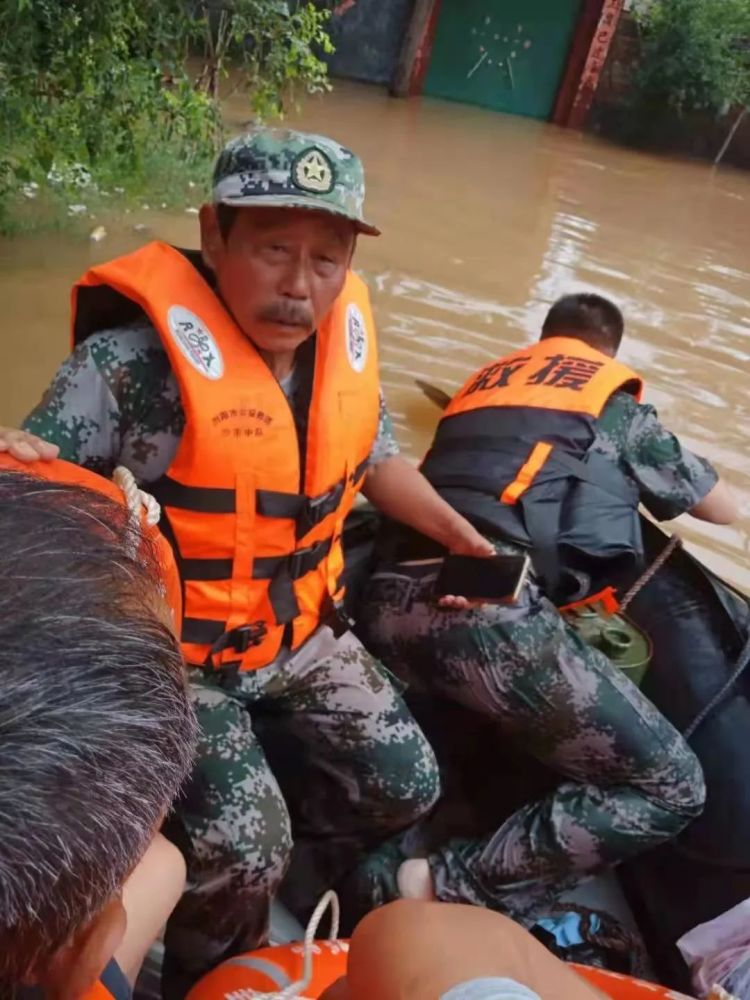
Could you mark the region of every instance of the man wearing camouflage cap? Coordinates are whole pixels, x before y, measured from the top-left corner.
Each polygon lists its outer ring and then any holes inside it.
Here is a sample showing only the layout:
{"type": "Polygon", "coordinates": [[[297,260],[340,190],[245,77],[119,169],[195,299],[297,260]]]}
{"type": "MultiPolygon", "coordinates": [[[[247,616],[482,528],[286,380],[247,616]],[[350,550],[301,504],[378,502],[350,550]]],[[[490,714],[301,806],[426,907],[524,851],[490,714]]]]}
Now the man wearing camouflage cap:
{"type": "Polygon", "coordinates": [[[162,502],[162,527],[173,546],[181,574],[185,607],[182,640],[203,735],[198,764],[179,811],[188,835],[189,887],[167,933],[168,962],[189,982],[225,957],[252,948],[264,939],[270,902],[287,868],[291,847],[291,813],[296,834],[330,845],[330,867],[320,873],[322,882],[335,880],[362,850],[425,814],[439,794],[434,754],[387,677],[349,631],[343,614],[341,527],[359,489],[386,513],[417,528],[456,552],[491,555],[492,549],[399,454],[379,385],[374,327],[365,284],[349,270],[357,235],[379,233],[363,219],[364,176],[357,156],[326,137],[260,128],[227,144],[215,168],[213,201],[200,209],[201,254],[155,243],[89,271],[74,290],[74,350],[25,424],[26,432],[6,432],[0,444],[21,458],[55,453],[106,474],[122,463],[162,502]],[[266,716],[292,774],[284,796],[255,735],[253,718],[266,716]]]}

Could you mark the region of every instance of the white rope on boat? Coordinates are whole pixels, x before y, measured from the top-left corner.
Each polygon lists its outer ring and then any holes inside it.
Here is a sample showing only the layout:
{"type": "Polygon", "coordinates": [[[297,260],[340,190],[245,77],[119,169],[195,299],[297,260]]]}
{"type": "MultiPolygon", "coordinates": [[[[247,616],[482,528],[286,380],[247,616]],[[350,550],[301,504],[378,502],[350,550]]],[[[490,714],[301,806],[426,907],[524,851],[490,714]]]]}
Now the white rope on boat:
{"type": "Polygon", "coordinates": [[[143,518],[148,526],[154,526],[158,524],[161,514],[160,505],[154,497],[140,489],[131,471],[126,466],[117,466],[114,471],[112,479],[122,492],[130,515],[133,532],[133,540],[132,547],[137,550],[143,518]]]}
{"type": "Polygon", "coordinates": [[[322,918],[329,906],[331,910],[331,923],[328,941],[334,941],[339,937],[340,909],[338,897],[334,891],[328,890],[318,903],[308,923],[304,938],[303,974],[301,979],[289,985],[279,992],[265,993],[258,993],[257,997],[263,997],[267,1000],[292,1000],[299,997],[312,980],[313,972],[313,961],[315,937],[322,918]]]}

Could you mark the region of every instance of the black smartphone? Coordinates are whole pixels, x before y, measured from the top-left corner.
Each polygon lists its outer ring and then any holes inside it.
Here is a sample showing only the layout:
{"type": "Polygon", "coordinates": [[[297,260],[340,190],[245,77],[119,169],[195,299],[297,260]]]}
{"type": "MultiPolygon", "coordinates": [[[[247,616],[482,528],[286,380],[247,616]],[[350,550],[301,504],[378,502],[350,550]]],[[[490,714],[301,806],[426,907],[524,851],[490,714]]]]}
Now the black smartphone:
{"type": "Polygon", "coordinates": [[[455,595],[490,603],[516,603],[529,573],[531,562],[529,555],[501,555],[485,558],[454,555],[446,555],[435,585],[435,596],[455,595]]]}

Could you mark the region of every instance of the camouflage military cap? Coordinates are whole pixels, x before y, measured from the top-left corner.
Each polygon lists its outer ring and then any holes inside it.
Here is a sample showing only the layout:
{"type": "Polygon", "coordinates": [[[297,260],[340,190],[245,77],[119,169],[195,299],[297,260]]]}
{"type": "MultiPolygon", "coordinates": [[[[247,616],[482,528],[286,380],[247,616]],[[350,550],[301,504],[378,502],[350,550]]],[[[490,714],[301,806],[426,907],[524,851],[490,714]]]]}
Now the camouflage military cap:
{"type": "Polygon", "coordinates": [[[259,127],[231,140],[220,154],[214,171],[213,184],[213,202],[239,206],[279,206],[327,211],[351,219],[359,232],[379,236],[379,230],[364,220],[362,213],[365,189],[363,165],[354,153],[327,137],[290,130],[259,127]]]}

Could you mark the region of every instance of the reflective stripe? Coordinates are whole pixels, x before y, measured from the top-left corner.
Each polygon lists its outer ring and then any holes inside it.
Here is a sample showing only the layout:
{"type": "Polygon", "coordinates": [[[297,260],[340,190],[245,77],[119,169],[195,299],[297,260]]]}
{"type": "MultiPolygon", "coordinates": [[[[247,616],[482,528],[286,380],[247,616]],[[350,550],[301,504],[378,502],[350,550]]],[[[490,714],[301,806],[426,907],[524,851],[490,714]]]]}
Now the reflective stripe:
{"type": "Polygon", "coordinates": [[[283,988],[291,984],[292,981],[285,971],[274,963],[265,959],[239,956],[225,962],[224,965],[231,965],[245,967],[259,972],[271,980],[278,988],[283,988]]]}
{"type": "Polygon", "coordinates": [[[533,448],[528,458],[517,474],[515,480],[506,487],[501,496],[501,502],[508,504],[515,504],[532,483],[534,479],[544,465],[553,449],[552,445],[545,442],[538,442],[533,448]]]}

